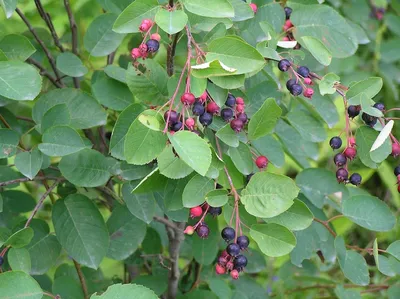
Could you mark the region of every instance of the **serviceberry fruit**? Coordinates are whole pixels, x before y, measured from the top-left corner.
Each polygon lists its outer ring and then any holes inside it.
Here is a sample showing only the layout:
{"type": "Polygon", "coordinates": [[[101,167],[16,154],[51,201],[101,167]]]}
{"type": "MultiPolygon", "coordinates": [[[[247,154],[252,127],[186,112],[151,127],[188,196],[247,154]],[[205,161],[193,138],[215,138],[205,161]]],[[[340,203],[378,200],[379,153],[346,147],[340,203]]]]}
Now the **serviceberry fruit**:
{"type": "Polygon", "coordinates": [[[356,145],[356,141],[354,137],[350,137],[348,140],[351,147],[354,147],[356,145]]]}
{"type": "Polygon", "coordinates": [[[292,9],[290,7],[286,7],[284,8],[286,19],[289,19],[292,12],[292,9]]]}
{"type": "Polygon", "coordinates": [[[193,226],[187,226],[184,231],[184,234],[191,235],[193,235],[194,231],[194,230],[193,226]]]}
{"type": "Polygon", "coordinates": [[[153,33],[152,35],[151,33],[150,39],[151,39],[155,40],[159,42],[161,40],[161,36],[157,33],[153,33]]]}
{"type": "Polygon", "coordinates": [[[339,153],[334,156],[334,161],[335,165],[341,167],[339,166],[344,166],[346,164],[347,160],[346,156],[344,155],[345,154],[339,153]]]}
{"type": "Polygon", "coordinates": [[[193,128],[195,124],[195,120],[192,118],[187,118],[185,122],[186,126],[190,129],[194,129],[193,128]]]}
{"type": "Polygon", "coordinates": [[[396,176],[400,175],[400,165],[396,167],[395,167],[394,171],[394,175],[396,176]]]}
{"type": "Polygon", "coordinates": [[[197,206],[190,209],[190,217],[193,218],[200,217],[203,213],[203,211],[201,207],[199,206],[197,206]]]}
{"type": "Polygon", "coordinates": [[[362,114],[362,118],[366,125],[370,125],[368,126],[373,127],[377,122],[377,118],[368,114],[364,113],[362,114]]]}
{"type": "Polygon", "coordinates": [[[338,169],[336,173],[336,177],[339,183],[340,182],[346,182],[348,179],[348,171],[346,169],[342,168],[341,168],[339,169],[338,169]]]}
{"type": "Polygon", "coordinates": [[[208,210],[208,213],[213,216],[219,216],[222,212],[222,208],[220,207],[212,207],[210,206],[208,210]]]}
{"type": "Polygon", "coordinates": [[[139,47],[139,51],[141,52],[141,56],[144,57],[147,55],[148,48],[146,44],[141,44],[139,47]]]}
{"type": "Polygon", "coordinates": [[[172,124],[171,128],[172,130],[172,131],[176,132],[178,131],[182,128],[183,124],[181,121],[177,121],[176,123],[172,124]]]}
{"type": "Polygon", "coordinates": [[[225,105],[232,108],[235,106],[236,100],[235,96],[231,95],[233,94],[228,94],[227,101],[226,99],[225,105]]]}
{"type": "Polygon", "coordinates": [[[384,111],[385,109],[385,105],[382,103],[378,102],[374,104],[373,107],[381,111],[384,111]]]}
{"type": "Polygon", "coordinates": [[[239,97],[237,97],[236,100],[236,104],[240,105],[244,105],[245,104],[243,98],[239,97]]]}
{"type": "Polygon", "coordinates": [[[141,24],[139,28],[139,30],[143,32],[147,32],[152,26],[153,24],[152,20],[148,19],[144,19],[141,24]]]}
{"type": "Polygon", "coordinates": [[[290,79],[286,82],[286,86],[289,91],[290,91],[293,85],[296,84],[297,81],[294,79],[290,79]]]}
{"type": "Polygon", "coordinates": [[[218,264],[224,267],[225,267],[228,261],[226,257],[220,256],[218,258],[218,264]]]}
{"type": "Polygon", "coordinates": [[[243,255],[239,255],[235,258],[234,263],[234,269],[239,270],[237,271],[242,271],[246,266],[248,262],[246,257],[243,255]]]}
{"type": "Polygon", "coordinates": [[[240,247],[239,245],[235,243],[232,243],[228,245],[226,249],[227,253],[231,256],[235,257],[239,255],[240,251],[240,247]]]}
{"type": "Polygon", "coordinates": [[[243,128],[244,124],[240,119],[233,119],[230,123],[231,128],[236,132],[240,132],[243,128]]]}
{"type": "Polygon", "coordinates": [[[192,110],[193,114],[199,116],[203,114],[204,114],[205,110],[205,107],[200,102],[196,102],[193,106],[192,110]]]}
{"type": "Polygon", "coordinates": [[[237,112],[240,113],[244,113],[245,109],[245,105],[239,104],[237,104],[236,107],[235,106],[237,112]]]}
{"type": "Polygon", "coordinates": [[[233,270],[234,266],[234,264],[232,260],[231,260],[229,261],[228,261],[226,265],[226,269],[230,271],[233,270]]]}
{"type": "Polygon", "coordinates": [[[306,88],[303,93],[304,96],[308,98],[311,98],[314,93],[314,90],[311,88],[306,88]]]}
{"type": "Polygon", "coordinates": [[[229,255],[225,249],[224,252],[223,250],[220,256],[225,258],[229,257],[229,255]]]}
{"type": "Polygon", "coordinates": [[[231,227],[226,227],[221,231],[221,235],[223,239],[227,242],[228,242],[234,239],[236,234],[235,235],[235,230],[231,227]]]}
{"type": "Polygon", "coordinates": [[[298,66],[297,73],[300,75],[304,78],[307,78],[308,77],[310,72],[308,68],[309,67],[304,66],[300,66],[299,68],[298,66]]]}
{"type": "Polygon", "coordinates": [[[208,96],[207,91],[202,92],[204,93],[199,97],[199,100],[203,103],[206,101],[208,96]]]}
{"type": "Polygon", "coordinates": [[[199,119],[200,123],[204,126],[207,126],[211,124],[213,119],[213,118],[212,114],[205,112],[199,117],[199,119]]]}
{"type": "Polygon", "coordinates": [[[139,49],[140,48],[133,48],[131,52],[131,55],[132,59],[136,60],[136,59],[141,57],[141,53],[139,49]]]}
{"type": "Polygon", "coordinates": [[[225,121],[229,121],[233,117],[234,113],[232,109],[230,108],[225,108],[221,110],[220,114],[223,120],[225,121]]]}
{"type": "Polygon", "coordinates": [[[335,150],[335,149],[339,149],[342,145],[342,141],[340,137],[338,136],[336,136],[331,138],[329,143],[331,148],[335,150]]]}
{"type": "Polygon", "coordinates": [[[294,96],[297,96],[301,94],[303,91],[303,89],[301,85],[296,83],[292,85],[290,91],[289,89],[290,93],[294,96]]]}
{"type": "Polygon", "coordinates": [[[256,13],[258,9],[257,5],[255,3],[251,3],[250,6],[254,13],[256,13]]]}
{"type": "Polygon", "coordinates": [[[292,27],[293,27],[293,25],[291,21],[290,20],[286,20],[286,21],[283,27],[283,30],[286,31],[292,27]]]}
{"type": "Polygon", "coordinates": [[[158,51],[160,45],[158,41],[154,39],[149,39],[146,43],[147,47],[147,51],[150,53],[154,53],[158,51]]]}
{"type": "Polygon", "coordinates": [[[248,118],[246,113],[242,112],[244,113],[240,113],[237,115],[237,119],[241,120],[244,124],[247,123],[248,118]]]}
{"type": "Polygon", "coordinates": [[[360,185],[362,180],[362,179],[361,175],[357,173],[353,173],[350,177],[349,179],[350,183],[356,186],[360,185]]]}
{"type": "Polygon", "coordinates": [[[243,249],[241,250],[248,248],[250,241],[248,237],[243,235],[244,236],[239,236],[237,239],[237,243],[240,247],[240,249],[243,249]]]}
{"type": "Polygon", "coordinates": [[[237,280],[239,277],[239,272],[235,269],[236,270],[232,270],[230,273],[230,274],[232,278],[232,279],[237,280]]]}
{"type": "Polygon", "coordinates": [[[168,115],[170,115],[169,118],[169,122],[173,124],[174,123],[176,123],[179,119],[179,113],[175,112],[177,111],[171,110],[170,112],[168,111],[167,110],[164,114],[164,119],[167,123],[168,117],[168,115]]]}
{"type": "Polygon", "coordinates": [[[268,161],[267,157],[263,156],[258,156],[255,162],[257,166],[259,169],[263,169],[267,167],[268,163],[268,161]]]}
{"type": "Polygon", "coordinates": [[[220,107],[214,102],[211,102],[207,104],[207,109],[206,107],[207,112],[212,113],[210,114],[214,114],[218,113],[220,107]]]}
{"type": "Polygon", "coordinates": [[[391,155],[394,157],[396,157],[400,155],[400,145],[396,142],[397,143],[392,143],[392,150],[391,155]]]}
{"type": "Polygon", "coordinates": [[[204,239],[208,237],[209,233],[209,227],[207,225],[203,224],[202,224],[198,226],[196,230],[197,234],[199,237],[204,239]]]}
{"type": "Polygon", "coordinates": [[[350,105],[347,110],[348,114],[350,118],[353,118],[359,115],[360,111],[360,107],[359,106],[351,105],[350,105]]]}
{"type": "Polygon", "coordinates": [[[308,85],[312,85],[312,80],[309,78],[304,78],[304,84],[308,85]]]}
{"type": "Polygon", "coordinates": [[[349,160],[353,160],[356,157],[357,151],[356,149],[351,147],[347,147],[343,153],[349,160]]]}
{"type": "Polygon", "coordinates": [[[195,97],[192,93],[188,92],[189,93],[184,93],[181,97],[181,101],[184,105],[188,105],[188,106],[193,104],[194,102],[195,104],[195,97]]]}
{"type": "Polygon", "coordinates": [[[216,274],[220,275],[225,274],[226,270],[224,267],[218,264],[216,264],[215,270],[216,274]]]}
{"type": "Polygon", "coordinates": [[[278,62],[278,67],[280,71],[285,72],[289,69],[291,65],[290,61],[286,59],[283,59],[278,62]]]}

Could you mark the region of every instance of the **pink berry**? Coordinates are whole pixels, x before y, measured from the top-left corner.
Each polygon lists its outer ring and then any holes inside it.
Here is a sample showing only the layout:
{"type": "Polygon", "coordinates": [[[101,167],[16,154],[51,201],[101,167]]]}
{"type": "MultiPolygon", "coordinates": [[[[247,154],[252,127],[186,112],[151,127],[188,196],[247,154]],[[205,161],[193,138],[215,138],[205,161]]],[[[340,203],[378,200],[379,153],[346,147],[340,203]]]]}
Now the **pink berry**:
{"type": "Polygon", "coordinates": [[[258,9],[256,4],[255,3],[251,3],[250,6],[254,13],[256,13],[258,9]]]}
{"type": "Polygon", "coordinates": [[[259,169],[263,169],[267,167],[268,163],[268,161],[267,157],[263,156],[259,156],[259,158],[258,156],[255,162],[257,166],[259,169]]]}
{"type": "Polygon", "coordinates": [[[157,33],[153,33],[155,34],[151,34],[150,39],[151,39],[159,41],[161,40],[161,36],[157,33]]]}
{"type": "Polygon", "coordinates": [[[138,58],[142,56],[140,51],[139,48],[133,48],[131,52],[131,55],[132,59],[136,60],[138,58]]]}
{"type": "Polygon", "coordinates": [[[354,137],[350,137],[348,141],[349,141],[350,146],[353,147],[356,145],[356,141],[354,137]]]}
{"type": "Polygon", "coordinates": [[[199,97],[200,102],[203,103],[207,100],[207,95],[208,97],[207,91],[202,92],[204,93],[199,97]]]}
{"type": "Polygon", "coordinates": [[[282,41],[290,41],[290,39],[286,36],[282,38],[282,41]]]}
{"type": "Polygon", "coordinates": [[[188,92],[189,93],[184,93],[181,97],[181,101],[184,105],[188,105],[188,106],[192,105],[195,101],[195,97],[192,93],[188,92]]]}
{"type": "Polygon", "coordinates": [[[225,258],[229,256],[229,255],[225,249],[221,254],[220,256],[225,258]]]}
{"type": "Polygon", "coordinates": [[[307,85],[312,85],[313,82],[312,81],[310,78],[304,78],[304,83],[307,85]]]}
{"type": "Polygon", "coordinates": [[[189,118],[187,119],[186,119],[185,123],[188,128],[192,129],[194,127],[195,123],[195,122],[193,118],[189,118]]]}
{"type": "Polygon", "coordinates": [[[199,206],[197,206],[190,209],[190,217],[193,218],[200,217],[202,215],[203,211],[201,207],[199,206]]]}
{"type": "Polygon", "coordinates": [[[219,107],[215,102],[211,102],[209,103],[208,103],[206,108],[207,112],[212,113],[210,114],[214,114],[218,113],[219,109],[219,107]]]}
{"type": "Polygon", "coordinates": [[[142,55],[148,52],[147,51],[148,48],[146,44],[141,44],[139,47],[139,49],[142,55]]]}
{"type": "Polygon", "coordinates": [[[311,98],[314,92],[315,91],[311,88],[306,88],[303,93],[304,96],[308,98],[311,98]]]}
{"type": "Polygon", "coordinates": [[[230,276],[231,274],[232,279],[237,280],[239,277],[239,272],[235,269],[231,271],[230,276]]]}
{"type": "Polygon", "coordinates": [[[189,235],[193,235],[194,231],[195,231],[193,227],[194,226],[187,226],[184,231],[185,234],[189,235]]]}
{"type": "Polygon", "coordinates": [[[393,157],[396,157],[400,155],[400,145],[396,142],[397,143],[392,143],[392,151],[391,153],[393,157]]]}
{"type": "Polygon", "coordinates": [[[355,157],[357,153],[357,150],[356,149],[351,147],[347,147],[344,152],[344,154],[349,160],[353,160],[355,157]]]}
{"type": "Polygon", "coordinates": [[[217,263],[215,268],[216,274],[220,275],[225,274],[226,270],[224,267],[218,264],[217,263]]]}
{"type": "Polygon", "coordinates": [[[230,262],[227,262],[226,267],[227,270],[232,270],[234,266],[234,263],[232,261],[228,261],[230,262]]]}
{"type": "Polygon", "coordinates": [[[245,110],[245,105],[237,104],[236,107],[236,111],[239,113],[243,113],[245,110]]]}
{"type": "Polygon", "coordinates": [[[153,24],[152,20],[148,19],[144,19],[141,24],[139,28],[140,31],[142,32],[146,32],[151,28],[153,24]]]}
{"type": "Polygon", "coordinates": [[[285,25],[286,26],[289,28],[293,27],[293,25],[290,19],[288,20],[286,20],[285,25]]]}
{"type": "Polygon", "coordinates": [[[237,97],[236,100],[236,104],[240,105],[244,105],[245,104],[243,98],[239,97],[237,97]]]}

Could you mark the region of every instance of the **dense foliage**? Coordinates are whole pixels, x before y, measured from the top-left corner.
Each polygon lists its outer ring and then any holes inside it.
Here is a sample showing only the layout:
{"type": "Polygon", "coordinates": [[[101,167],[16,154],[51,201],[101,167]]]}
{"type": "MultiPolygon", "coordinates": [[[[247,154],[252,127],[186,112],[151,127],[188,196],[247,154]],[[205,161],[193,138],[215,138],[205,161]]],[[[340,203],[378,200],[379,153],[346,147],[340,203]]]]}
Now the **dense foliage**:
{"type": "Polygon", "coordinates": [[[251,299],[266,298],[400,298],[400,251],[399,228],[396,224],[400,207],[400,168],[396,159],[400,154],[398,115],[400,72],[400,2],[393,0],[296,0],[292,1],[192,0],[120,0],[32,1],[0,0],[0,208],[0,298],[142,299],[163,298],[251,299]]]}

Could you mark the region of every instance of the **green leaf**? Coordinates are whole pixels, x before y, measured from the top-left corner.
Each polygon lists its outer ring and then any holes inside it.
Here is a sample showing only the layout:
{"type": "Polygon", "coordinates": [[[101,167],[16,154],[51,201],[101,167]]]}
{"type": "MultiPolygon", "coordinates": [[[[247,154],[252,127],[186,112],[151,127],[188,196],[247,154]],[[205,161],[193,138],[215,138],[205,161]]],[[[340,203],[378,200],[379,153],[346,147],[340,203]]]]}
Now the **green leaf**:
{"type": "Polygon", "coordinates": [[[326,140],[327,136],[324,128],[322,123],[307,112],[300,110],[291,110],[286,116],[291,125],[295,128],[306,141],[317,142],[321,142],[326,140]]]}
{"type": "Polygon", "coordinates": [[[193,76],[197,77],[198,78],[207,78],[212,77],[213,81],[215,76],[228,76],[232,75],[236,73],[237,69],[226,66],[225,64],[218,60],[214,60],[200,64],[191,66],[193,76]]]}
{"type": "MultiPolygon", "coordinates": [[[[24,61],[37,51],[34,46],[30,43],[29,39],[22,35],[10,34],[3,37],[0,42],[0,50],[4,53],[8,60],[19,60],[24,61]]],[[[1,0],[0,3],[1,6],[1,0]]]]}
{"type": "Polygon", "coordinates": [[[165,122],[162,115],[160,113],[150,109],[151,110],[146,110],[143,112],[138,116],[138,120],[144,125],[154,131],[161,131],[163,130],[165,126],[165,122]]]}
{"type": "Polygon", "coordinates": [[[17,0],[0,0],[0,6],[2,7],[7,18],[10,18],[15,10],[17,6],[17,0]]]}
{"type": "Polygon", "coordinates": [[[252,146],[262,155],[263,155],[267,157],[269,161],[277,167],[281,167],[283,166],[285,162],[285,158],[282,146],[280,142],[276,140],[273,136],[269,135],[266,135],[251,142],[252,146]]]}
{"type": "Polygon", "coordinates": [[[42,95],[36,102],[33,108],[32,113],[33,120],[38,124],[39,131],[42,120],[45,114],[53,107],[60,104],[64,104],[67,106],[70,116],[70,126],[76,129],[85,129],[106,124],[106,113],[99,103],[91,96],[77,89],[69,88],[65,88],[61,89],[56,89],[42,95]]]}
{"type": "Polygon", "coordinates": [[[73,77],[81,77],[87,73],[88,69],[83,64],[80,58],[74,54],[69,52],[60,53],[57,57],[56,63],[57,67],[60,71],[66,75],[73,77]]]}
{"type": "Polygon", "coordinates": [[[112,156],[120,160],[124,160],[124,146],[126,135],[132,123],[132,121],[136,119],[139,114],[144,111],[145,107],[140,104],[135,103],[129,106],[124,110],[120,114],[114,127],[113,130],[110,143],[110,152],[112,156]]]}
{"type": "Polygon", "coordinates": [[[388,138],[381,147],[372,152],[370,150],[377,137],[379,133],[369,127],[365,126],[362,126],[357,129],[356,133],[357,147],[357,154],[363,164],[371,168],[378,168],[378,164],[383,160],[390,154],[391,150],[391,144],[388,138]],[[373,161],[376,160],[377,162],[373,161]],[[374,159],[371,158],[374,157],[374,159]]]}
{"type": "Polygon", "coordinates": [[[319,87],[321,95],[332,94],[334,94],[336,91],[335,84],[339,83],[340,77],[334,73],[327,73],[322,79],[319,84],[319,87]]]}
{"type": "Polygon", "coordinates": [[[169,139],[179,157],[189,166],[201,175],[204,176],[207,172],[210,166],[211,162],[211,151],[209,146],[205,140],[201,138],[196,134],[192,132],[186,131],[179,131],[172,135],[168,134],[169,139]]]}
{"type": "Polygon", "coordinates": [[[361,93],[353,98],[358,98],[361,105],[362,112],[365,113],[366,113],[372,116],[381,117],[383,116],[383,113],[378,109],[372,106],[374,103],[364,92],[361,93]]]}
{"type": "Polygon", "coordinates": [[[9,129],[0,129],[0,159],[10,157],[15,155],[17,150],[17,146],[19,142],[19,138],[18,134],[14,131],[9,129]]]}
{"type": "Polygon", "coordinates": [[[84,299],[84,296],[82,288],[80,284],[77,280],[70,276],[60,276],[56,278],[55,279],[52,286],[52,291],[54,294],[58,294],[61,298],[70,299],[84,299]]]}
{"type": "Polygon", "coordinates": [[[217,295],[219,299],[231,299],[232,297],[232,291],[229,285],[226,281],[221,278],[217,277],[212,277],[207,280],[207,282],[211,290],[212,291],[217,295]]]}
{"type": "Polygon", "coordinates": [[[338,298],[339,299],[360,299],[362,298],[360,292],[355,290],[347,289],[346,289],[342,286],[337,286],[334,290],[335,293],[338,298]]]}
{"type": "Polygon", "coordinates": [[[182,196],[183,206],[187,208],[191,208],[199,205],[203,203],[207,194],[214,189],[214,181],[208,177],[204,177],[200,175],[195,175],[187,184],[184,189],[182,196]]]}
{"type": "Polygon", "coordinates": [[[277,51],[267,46],[267,42],[261,42],[257,44],[257,50],[266,58],[279,61],[281,58],[277,51]]]}
{"type": "Polygon", "coordinates": [[[33,237],[34,233],[32,228],[28,227],[19,230],[14,233],[4,242],[3,246],[8,246],[16,248],[20,248],[24,247],[28,244],[29,244],[33,237]]]}
{"type": "Polygon", "coordinates": [[[146,232],[146,224],[142,221],[132,215],[126,206],[116,206],[107,222],[107,225],[110,236],[110,244],[107,256],[116,260],[123,260],[127,258],[135,252],[144,239],[146,232]]]}
{"type": "Polygon", "coordinates": [[[276,216],[282,213],[288,209],[293,205],[293,201],[296,197],[299,190],[292,179],[283,175],[279,175],[266,172],[258,172],[253,176],[248,184],[241,194],[241,200],[247,211],[253,216],[268,218],[276,216]]]}
{"type": "Polygon", "coordinates": [[[256,242],[261,251],[266,255],[270,257],[277,257],[285,255],[291,252],[296,245],[296,239],[292,232],[283,226],[276,224],[273,223],[269,224],[256,224],[251,226],[250,235],[256,242]]]}
{"type": "Polygon", "coordinates": [[[146,287],[150,289],[155,292],[158,296],[160,296],[167,291],[168,287],[168,278],[164,275],[160,273],[161,274],[149,275],[141,275],[138,277],[134,279],[133,283],[135,283],[146,287]]]}
{"type": "MultiPolygon", "coordinates": [[[[124,151],[124,155],[127,162],[131,164],[143,165],[148,163],[155,159],[162,152],[166,145],[167,140],[167,136],[161,131],[156,131],[143,124],[140,120],[140,116],[134,120],[125,136],[124,151]]],[[[153,116],[160,118],[159,114],[153,110],[146,110],[146,115],[153,116]]],[[[161,119],[160,122],[164,122],[161,119]]]]}
{"type": "Polygon", "coordinates": [[[113,25],[117,18],[117,14],[106,13],[99,16],[93,20],[87,29],[84,38],[84,46],[91,56],[99,57],[108,55],[109,54],[116,50],[121,43],[125,36],[125,34],[118,33],[113,31],[113,25]]]}
{"type": "Polygon", "coordinates": [[[1,192],[4,202],[4,209],[11,213],[15,213],[16,214],[29,212],[33,210],[36,204],[36,202],[34,198],[28,193],[23,192],[18,190],[7,190],[1,192]]]}
{"type": "Polygon", "coordinates": [[[400,240],[398,240],[389,245],[390,246],[386,249],[387,253],[391,254],[393,256],[399,260],[400,260],[400,240]]]}
{"type": "Polygon", "coordinates": [[[360,81],[352,85],[346,93],[346,95],[350,105],[360,105],[360,98],[356,98],[356,96],[362,93],[365,93],[368,98],[372,98],[379,93],[379,92],[382,88],[383,84],[383,82],[382,78],[378,77],[370,77],[370,78],[360,81]]]}
{"type": "Polygon", "coordinates": [[[43,134],[42,143],[38,145],[39,150],[45,154],[49,156],[64,156],[72,154],[80,151],[87,148],[82,138],[73,128],[66,126],[56,126],[49,129],[43,134]]]}
{"type": "Polygon", "coordinates": [[[218,190],[213,190],[209,192],[205,195],[205,200],[210,206],[215,207],[221,207],[225,205],[228,201],[228,194],[227,190],[221,189],[216,189],[218,190]]]}
{"type": "Polygon", "coordinates": [[[321,42],[331,53],[333,57],[343,58],[353,55],[356,51],[358,46],[357,39],[352,28],[340,14],[336,10],[329,6],[325,5],[296,5],[290,18],[295,27],[294,34],[296,40],[300,42],[303,46],[307,47],[306,43],[303,42],[303,37],[313,37],[321,42]],[[329,19],[329,23],[325,21],[329,19]]]}
{"type": "Polygon", "coordinates": [[[33,179],[37,174],[41,168],[43,161],[43,157],[41,152],[36,148],[29,152],[28,151],[19,153],[15,158],[15,165],[16,167],[22,174],[31,179],[33,179]]]}
{"type": "Polygon", "coordinates": [[[65,199],[57,200],[56,204],[53,206],[52,217],[57,238],[69,255],[79,263],[93,269],[97,269],[100,263],[105,256],[107,252],[109,244],[109,237],[107,229],[101,214],[95,204],[85,196],[77,194],[67,196],[65,199]]]}
{"type": "Polygon", "coordinates": [[[23,62],[17,61],[0,61],[0,96],[3,96],[9,99],[20,101],[29,101],[34,100],[41,90],[42,84],[42,79],[37,70],[32,66],[23,62]]]}
{"type": "Polygon", "coordinates": [[[212,82],[216,85],[222,88],[229,89],[235,89],[243,87],[244,85],[245,80],[246,76],[243,74],[241,75],[224,76],[214,77],[212,78],[212,82]]]}
{"type": "Polygon", "coordinates": [[[305,46],[318,62],[326,66],[330,65],[332,59],[332,55],[331,53],[325,45],[321,41],[321,40],[315,37],[311,36],[302,36],[302,40],[305,46]]]}
{"type": "Polygon", "coordinates": [[[52,107],[43,115],[42,122],[40,126],[41,131],[44,132],[49,128],[56,126],[66,126],[70,125],[71,121],[70,113],[66,104],[62,103],[63,104],[58,104],[52,107]]]}
{"type": "Polygon", "coordinates": [[[206,17],[217,18],[221,17],[222,18],[231,18],[235,16],[234,10],[231,4],[226,0],[206,0],[202,1],[190,0],[184,0],[183,3],[185,9],[194,14],[206,17]]]}
{"type": "Polygon", "coordinates": [[[18,271],[8,271],[0,274],[0,299],[41,299],[43,296],[43,292],[38,283],[35,279],[24,272],[18,271]]]}
{"type": "Polygon", "coordinates": [[[390,210],[388,206],[382,201],[375,197],[367,195],[357,195],[344,200],[342,203],[342,212],[347,218],[361,226],[370,230],[377,231],[389,231],[395,226],[396,222],[396,218],[390,210]]]}
{"type": "Polygon", "coordinates": [[[248,175],[253,172],[254,164],[251,151],[250,150],[249,146],[245,144],[240,142],[238,147],[230,147],[228,151],[229,156],[231,157],[232,161],[237,169],[244,175],[248,175]]]}
{"type": "Polygon", "coordinates": [[[153,193],[148,193],[132,192],[136,186],[135,186],[128,183],[123,185],[122,190],[122,195],[125,202],[129,210],[133,215],[147,223],[149,223],[152,221],[155,214],[156,202],[153,193]]]}
{"type": "Polygon", "coordinates": [[[188,17],[187,16],[183,10],[175,10],[169,11],[165,9],[159,9],[155,16],[155,21],[160,28],[164,31],[169,34],[174,34],[184,29],[184,28],[188,21],[188,17]]]}
{"type": "MultiPolygon", "coordinates": [[[[207,61],[218,60],[228,67],[238,70],[234,73],[237,75],[258,71],[264,67],[265,63],[264,57],[253,47],[242,40],[234,36],[226,36],[228,37],[219,38],[214,40],[209,44],[208,48],[208,52],[206,57],[207,61]]],[[[216,3],[215,0],[211,2],[216,3]]],[[[204,4],[204,1],[200,3],[204,4]]],[[[222,8],[218,8],[219,11],[222,8]]]]}
{"type": "Polygon", "coordinates": [[[118,17],[114,24],[113,29],[115,32],[122,33],[132,33],[139,32],[139,28],[141,23],[143,19],[153,19],[159,8],[158,0],[136,0],[127,7],[118,17]]]}
{"type": "Polygon", "coordinates": [[[118,66],[112,65],[107,65],[104,69],[104,71],[109,77],[118,81],[126,84],[126,69],[122,68],[118,66]]]}
{"type": "Polygon", "coordinates": [[[105,292],[100,295],[93,294],[89,299],[114,299],[118,298],[131,299],[158,299],[158,296],[151,290],[143,286],[134,284],[114,284],[109,287],[105,292]]]}
{"type": "Polygon", "coordinates": [[[250,140],[256,139],[271,133],[275,126],[278,119],[281,115],[282,111],[280,107],[276,103],[276,101],[272,98],[270,98],[265,101],[261,107],[253,116],[250,120],[248,127],[248,135],[250,140]]]}
{"type": "Polygon", "coordinates": [[[217,137],[223,142],[231,147],[238,147],[239,145],[239,137],[240,135],[235,132],[230,126],[230,124],[226,124],[226,125],[217,131],[215,136],[217,137]]]}
{"type": "Polygon", "coordinates": [[[274,223],[279,224],[284,226],[290,230],[294,231],[303,230],[310,226],[313,220],[313,214],[303,202],[295,198],[293,205],[287,210],[281,214],[277,216],[270,218],[264,220],[268,223],[274,223]]]}
{"type": "Polygon", "coordinates": [[[165,176],[172,179],[180,179],[186,177],[194,170],[190,167],[178,157],[174,154],[172,146],[167,145],[162,152],[157,158],[158,165],[160,173],[165,176]]]}
{"type": "Polygon", "coordinates": [[[254,17],[254,13],[249,4],[244,1],[240,0],[229,0],[230,4],[233,6],[234,12],[234,16],[231,21],[237,22],[242,21],[253,18],[254,17]]]}
{"type": "Polygon", "coordinates": [[[22,271],[26,273],[29,273],[31,269],[31,259],[28,250],[24,248],[11,248],[8,254],[8,261],[13,271],[22,271]]]}
{"type": "Polygon", "coordinates": [[[320,94],[318,86],[314,86],[314,94],[312,99],[307,99],[307,101],[302,101],[310,108],[308,109],[312,112],[316,111],[327,124],[330,129],[339,121],[339,115],[336,107],[332,100],[329,97],[323,96],[320,94]]]}
{"type": "Polygon", "coordinates": [[[111,175],[109,171],[110,166],[106,158],[98,151],[90,149],[85,149],[76,153],[63,157],[59,164],[59,168],[63,176],[69,181],[77,186],[86,187],[95,187],[103,185],[107,182],[111,175]]]}
{"type": "Polygon", "coordinates": [[[340,267],[342,270],[345,277],[349,279],[353,283],[359,285],[368,285],[370,280],[369,276],[368,267],[365,260],[362,255],[354,251],[346,250],[345,244],[343,239],[340,235],[335,240],[335,246],[340,267]]]}

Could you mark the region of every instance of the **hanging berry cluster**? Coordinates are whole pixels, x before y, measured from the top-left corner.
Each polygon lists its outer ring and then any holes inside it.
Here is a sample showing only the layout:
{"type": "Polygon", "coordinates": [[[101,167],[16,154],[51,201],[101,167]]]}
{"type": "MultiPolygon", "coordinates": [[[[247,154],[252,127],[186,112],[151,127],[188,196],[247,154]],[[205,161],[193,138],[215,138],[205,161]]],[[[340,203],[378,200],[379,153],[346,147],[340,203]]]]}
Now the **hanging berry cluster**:
{"type": "MultiPolygon", "coordinates": [[[[286,20],[283,26],[283,30],[285,35],[282,39],[282,41],[296,41],[296,40],[293,35],[292,31],[294,27],[290,19],[291,13],[292,13],[292,9],[289,7],[285,7],[284,9],[286,20]]],[[[301,46],[298,42],[294,48],[295,49],[300,49],[301,47],[301,46]]]]}
{"type": "Polygon", "coordinates": [[[190,216],[192,219],[200,217],[200,220],[197,221],[195,225],[191,226],[187,226],[184,231],[184,233],[188,235],[193,235],[195,231],[199,237],[204,239],[208,237],[210,230],[208,226],[205,221],[204,221],[207,214],[208,214],[214,217],[219,216],[222,212],[222,208],[220,207],[212,207],[207,204],[209,203],[204,203],[200,206],[197,206],[190,209],[190,216]]]}
{"type": "Polygon", "coordinates": [[[147,40],[148,37],[154,24],[153,20],[148,19],[144,19],[139,27],[139,29],[143,34],[144,32],[144,37],[141,43],[138,48],[133,48],[131,52],[131,56],[133,60],[138,60],[136,59],[140,58],[144,59],[148,57],[148,55],[154,53],[158,51],[160,45],[159,42],[161,38],[159,34],[155,33],[151,34],[149,39],[147,40]]]}

